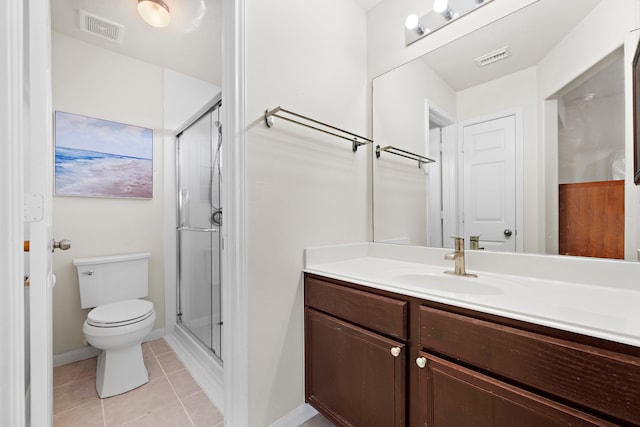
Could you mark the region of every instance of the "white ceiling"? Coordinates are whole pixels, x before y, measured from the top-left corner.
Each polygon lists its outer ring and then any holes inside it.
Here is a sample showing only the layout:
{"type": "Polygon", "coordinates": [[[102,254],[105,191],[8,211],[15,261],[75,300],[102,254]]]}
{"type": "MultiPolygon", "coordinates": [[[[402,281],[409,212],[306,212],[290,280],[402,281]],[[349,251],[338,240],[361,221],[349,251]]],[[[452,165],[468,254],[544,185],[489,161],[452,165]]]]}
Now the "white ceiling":
{"type": "Polygon", "coordinates": [[[366,11],[373,9],[376,6],[384,0],[353,0],[358,4],[366,11]]]}
{"type": "Polygon", "coordinates": [[[137,0],[51,0],[52,30],[109,50],[139,59],[146,62],[171,69],[220,86],[221,82],[221,0],[164,0],[170,9],[172,20],[169,26],[163,29],[154,28],[146,24],[137,14],[137,0]],[[80,9],[107,20],[124,26],[124,41],[119,43],[80,31],[78,13],[80,9]]]}
{"type": "Polygon", "coordinates": [[[520,11],[491,24],[424,56],[422,60],[450,85],[456,92],[535,65],[579,22],[591,11],[600,0],[541,0],[520,11]],[[475,65],[474,58],[499,49],[508,45],[511,56],[503,60],[481,67],[475,65]]]}

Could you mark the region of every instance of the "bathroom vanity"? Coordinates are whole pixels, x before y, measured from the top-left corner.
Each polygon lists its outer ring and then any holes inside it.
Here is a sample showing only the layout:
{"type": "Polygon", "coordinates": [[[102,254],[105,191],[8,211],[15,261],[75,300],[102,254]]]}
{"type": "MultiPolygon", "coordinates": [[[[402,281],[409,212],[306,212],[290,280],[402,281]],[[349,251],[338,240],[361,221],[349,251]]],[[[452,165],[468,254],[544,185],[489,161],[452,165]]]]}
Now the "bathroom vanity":
{"type": "Polygon", "coordinates": [[[306,250],[305,287],[306,401],[339,426],[543,426],[640,425],[640,290],[631,277],[640,265],[605,260],[599,267],[599,277],[577,258],[547,257],[467,252],[468,269],[478,274],[478,278],[456,277],[442,273],[454,266],[443,259],[448,250],[368,244],[306,250]],[[615,285],[594,283],[610,272],[615,285]]]}

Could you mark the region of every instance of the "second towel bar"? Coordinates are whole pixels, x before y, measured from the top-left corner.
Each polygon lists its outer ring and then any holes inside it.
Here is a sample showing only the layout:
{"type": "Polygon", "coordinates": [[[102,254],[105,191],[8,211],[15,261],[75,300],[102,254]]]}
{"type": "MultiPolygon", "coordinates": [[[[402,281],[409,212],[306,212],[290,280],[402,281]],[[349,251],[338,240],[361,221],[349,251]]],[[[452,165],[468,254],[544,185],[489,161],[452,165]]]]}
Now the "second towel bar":
{"type": "Polygon", "coordinates": [[[413,160],[418,161],[418,167],[421,168],[423,164],[426,164],[436,162],[433,159],[420,155],[404,150],[391,146],[380,147],[380,145],[376,145],[376,157],[379,158],[382,150],[383,151],[413,160]]]}

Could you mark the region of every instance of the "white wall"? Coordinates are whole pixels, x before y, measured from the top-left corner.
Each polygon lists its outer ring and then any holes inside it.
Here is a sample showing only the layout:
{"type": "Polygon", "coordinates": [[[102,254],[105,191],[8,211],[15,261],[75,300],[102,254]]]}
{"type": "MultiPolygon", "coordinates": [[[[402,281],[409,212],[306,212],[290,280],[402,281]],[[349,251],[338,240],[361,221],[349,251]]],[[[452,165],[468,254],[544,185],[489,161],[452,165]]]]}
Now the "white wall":
{"type": "Polygon", "coordinates": [[[150,128],[154,129],[153,169],[153,200],[70,197],[53,197],[54,234],[57,239],[68,238],[73,242],[69,251],[56,251],[53,255],[53,270],[58,279],[53,293],[53,352],[57,354],[82,347],[84,338],[82,327],[87,312],[80,308],[77,274],[72,264],[73,258],[135,252],[151,252],[149,298],[154,304],[157,316],[154,328],[162,328],[164,324],[164,289],[162,229],[163,223],[163,142],[162,134],[163,118],[163,72],[161,68],[98,48],[57,33],[52,34],[52,63],[53,109],[83,115],[150,128]]]}
{"type": "Polygon", "coordinates": [[[304,247],[366,241],[369,237],[369,198],[367,192],[369,147],[361,147],[356,154],[351,152],[351,143],[277,119],[274,128],[266,129],[263,119],[265,109],[280,106],[366,136],[366,29],[365,14],[353,1],[337,0],[248,0],[246,6],[247,134],[248,252],[249,365],[249,426],[267,426],[304,402],[303,288],[302,275],[304,247]]]}
{"type": "MultiPolygon", "coordinates": [[[[377,77],[373,82],[374,93],[373,108],[373,137],[376,145],[383,147],[389,145],[421,155],[427,156],[427,138],[429,115],[427,104],[435,106],[452,120],[456,118],[456,94],[437,74],[421,61],[417,60],[377,77]]],[[[426,245],[427,241],[426,221],[427,213],[427,171],[433,170],[434,165],[425,165],[421,168],[417,167],[417,162],[391,154],[382,152],[379,159],[373,160],[373,173],[375,177],[374,193],[374,236],[376,241],[398,241],[409,244],[426,245]]]]}

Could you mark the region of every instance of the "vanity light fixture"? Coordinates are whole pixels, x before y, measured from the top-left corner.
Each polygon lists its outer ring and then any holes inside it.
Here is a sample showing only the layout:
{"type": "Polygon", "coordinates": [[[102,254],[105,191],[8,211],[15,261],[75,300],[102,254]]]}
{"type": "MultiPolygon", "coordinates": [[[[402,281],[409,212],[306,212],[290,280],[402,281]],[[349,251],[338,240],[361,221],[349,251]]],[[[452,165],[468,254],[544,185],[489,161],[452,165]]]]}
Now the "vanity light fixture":
{"type": "Polygon", "coordinates": [[[420,16],[413,14],[406,17],[405,24],[405,42],[407,46],[435,31],[453,22],[467,14],[491,2],[493,0],[432,0],[432,9],[427,14],[420,16]]]}
{"type": "Polygon", "coordinates": [[[139,14],[146,23],[157,28],[163,28],[169,25],[171,19],[169,11],[169,8],[163,0],[138,0],[138,4],[137,8],[139,14]]]}

